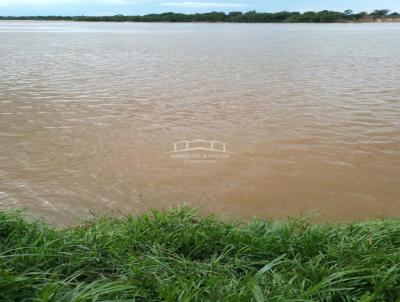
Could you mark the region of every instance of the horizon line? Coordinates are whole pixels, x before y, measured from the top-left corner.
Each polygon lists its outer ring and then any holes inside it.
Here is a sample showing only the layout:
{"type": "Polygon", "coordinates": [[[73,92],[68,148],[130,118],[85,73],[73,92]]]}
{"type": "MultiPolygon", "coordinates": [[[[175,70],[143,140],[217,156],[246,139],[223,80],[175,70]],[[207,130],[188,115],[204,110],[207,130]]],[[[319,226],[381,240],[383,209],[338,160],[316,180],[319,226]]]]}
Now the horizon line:
{"type": "MultiPolygon", "coordinates": [[[[289,13],[297,13],[304,14],[310,12],[318,13],[323,12],[343,13],[348,10],[339,11],[341,10],[322,9],[324,10],[306,10],[302,11],[298,10],[289,10],[267,11],[259,11],[255,9],[249,9],[251,10],[243,11],[238,10],[224,11],[212,10],[205,12],[196,12],[186,13],[170,11],[149,13],[141,14],[125,14],[121,13],[115,14],[75,14],[71,15],[55,14],[47,14],[25,15],[0,15],[1,18],[10,17],[74,17],[92,17],[96,18],[101,17],[114,17],[118,16],[129,17],[140,17],[152,15],[174,14],[185,15],[200,15],[205,14],[216,13],[228,15],[231,13],[239,13],[243,15],[247,13],[254,12],[258,14],[264,14],[289,13]]],[[[382,10],[386,10],[390,13],[399,13],[400,11],[389,9],[360,10],[356,11],[349,9],[354,14],[366,13],[370,14],[375,11],[382,10]]]]}

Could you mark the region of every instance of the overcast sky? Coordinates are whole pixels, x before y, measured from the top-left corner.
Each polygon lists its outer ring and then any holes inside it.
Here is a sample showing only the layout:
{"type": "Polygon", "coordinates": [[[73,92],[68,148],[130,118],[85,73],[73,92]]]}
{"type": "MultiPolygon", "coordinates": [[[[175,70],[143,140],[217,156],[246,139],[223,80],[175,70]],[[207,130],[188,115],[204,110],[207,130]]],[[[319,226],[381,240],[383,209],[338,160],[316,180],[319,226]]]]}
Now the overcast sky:
{"type": "Polygon", "coordinates": [[[328,9],[342,11],[349,9],[356,11],[371,11],[375,9],[389,9],[393,11],[400,11],[400,0],[242,0],[195,0],[191,1],[181,0],[161,0],[157,1],[153,0],[0,0],[0,15],[90,15],[141,14],[166,12],[170,11],[188,13],[195,12],[220,11],[245,11],[254,10],[268,12],[272,12],[285,10],[292,11],[298,11],[321,10],[328,9]]]}

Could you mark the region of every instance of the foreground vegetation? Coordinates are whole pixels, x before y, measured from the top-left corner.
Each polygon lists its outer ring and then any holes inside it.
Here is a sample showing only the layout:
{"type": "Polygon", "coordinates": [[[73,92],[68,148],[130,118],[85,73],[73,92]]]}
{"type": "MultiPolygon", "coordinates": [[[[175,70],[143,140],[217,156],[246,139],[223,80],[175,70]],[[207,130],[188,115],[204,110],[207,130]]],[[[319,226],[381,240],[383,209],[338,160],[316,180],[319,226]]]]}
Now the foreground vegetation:
{"type": "Polygon", "coordinates": [[[400,220],[382,220],[341,225],[335,224],[313,225],[302,219],[281,222],[255,221],[245,225],[221,222],[211,217],[201,218],[190,209],[174,209],[164,212],[155,212],[138,217],[128,216],[124,218],[99,217],[75,227],[63,230],[54,229],[40,222],[28,222],[17,212],[0,213],[0,301],[63,301],[67,302],[100,301],[340,301],[400,301],[400,220]]]}
{"type": "Polygon", "coordinates": [[[245,13],[239,12],[231,12],[227,14],[223,12],[216,12],[189,14],[175,13],[170,12],[158,14],[150,14],[142,16],[127,16],[123,15],[107,16],[24,16],[20,17],[10,16],[0,16],[0,20],[55,20],[78,21],[101,21],[124,22],[234,22],[257,23],[267,23],[272,22],[276,23],[289,22],[311,22],[315,23],[326,22],[377,22],[392,21],[390,22],[400,21],[400,14],[396,12],[391,13],[385,8],[380,10],[376,10],[371,13],[363,12],[355,13],[349,9],[344,12],[338,12],[326,10],[317,12],[310,11],[302,13],[298,12],[289,12],[285,11],[273,13],[263,13],[254,11],[250,11],[245,13]]]}

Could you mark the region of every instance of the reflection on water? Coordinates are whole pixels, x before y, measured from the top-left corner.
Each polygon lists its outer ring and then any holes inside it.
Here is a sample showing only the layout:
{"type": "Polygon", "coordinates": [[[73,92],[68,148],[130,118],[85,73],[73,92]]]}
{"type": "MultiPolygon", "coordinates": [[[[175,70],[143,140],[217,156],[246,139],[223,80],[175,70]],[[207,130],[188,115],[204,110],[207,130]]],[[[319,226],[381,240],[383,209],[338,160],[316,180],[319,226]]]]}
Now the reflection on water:
{"type": "MultiPolygon", "coordinates": [[[[342,220],[400,214],[400,26],[396,24],[271,25],[262,24],[133,24],[46,22],[0,22],[0,208],[27,207],[33,213],[62,224],[87,214],[88,210],[136,212],[188,202],[207,211],[240,216],[281,217],[318,210],[322,218],[342,220]],[[209,161],[195,162],[171,156],[175,142],[212,139],[225,144],[230,156],[209,161]]],[[[202,156],[219,152],[196,149],[188,152],[202,156]]]]}

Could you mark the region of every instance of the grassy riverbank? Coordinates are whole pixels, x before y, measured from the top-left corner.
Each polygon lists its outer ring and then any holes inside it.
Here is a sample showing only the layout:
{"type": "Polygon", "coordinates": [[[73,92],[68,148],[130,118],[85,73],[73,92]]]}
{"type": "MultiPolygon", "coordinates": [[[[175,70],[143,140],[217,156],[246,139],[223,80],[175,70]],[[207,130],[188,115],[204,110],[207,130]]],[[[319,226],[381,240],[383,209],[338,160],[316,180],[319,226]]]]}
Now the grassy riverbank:
{"type": "Polygon", "coordinates": [[[255,221],[245,225],[221,222],[213,218],[201,218],[189,209],[175,209],[164,212],[156,212],[138,217],[128,217],[121,219],[106,217],[98,218],[73,228],[57,230],[39,222],[29,223],[19,213],[0,213],[0,301],[225,301],[399,301],[400,293],[400,220],[383,220],[341,225],[333,224],[313,225],[302,219],[277,222],[255,221]]]}

